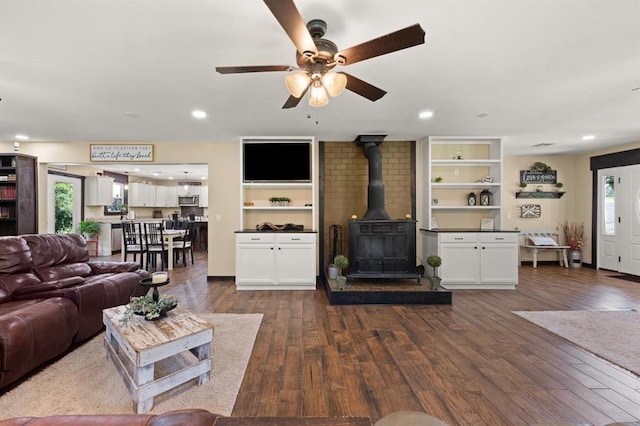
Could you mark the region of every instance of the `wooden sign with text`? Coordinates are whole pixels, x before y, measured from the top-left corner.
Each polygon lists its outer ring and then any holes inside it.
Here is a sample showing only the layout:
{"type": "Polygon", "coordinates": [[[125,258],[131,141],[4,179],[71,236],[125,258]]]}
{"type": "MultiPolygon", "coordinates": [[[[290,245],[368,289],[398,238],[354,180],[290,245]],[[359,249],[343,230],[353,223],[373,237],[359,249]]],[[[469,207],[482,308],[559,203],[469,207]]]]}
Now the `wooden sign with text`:
{"type": "Polygon", "coordinates": [[[555,184],[557,181],[557,171],[555,170],[548,171],[542,172],[527,170],[520,170],[520,183],[535,184],[555,184]]]}
{"type": "Polygon", "coordinates": [[[90,147],[90,161],[95,162],[150,162],[154,161],[153,150],[154,146],[151,144],[138,144],[134,145],[124,144],[92,144],[90,147]]]}

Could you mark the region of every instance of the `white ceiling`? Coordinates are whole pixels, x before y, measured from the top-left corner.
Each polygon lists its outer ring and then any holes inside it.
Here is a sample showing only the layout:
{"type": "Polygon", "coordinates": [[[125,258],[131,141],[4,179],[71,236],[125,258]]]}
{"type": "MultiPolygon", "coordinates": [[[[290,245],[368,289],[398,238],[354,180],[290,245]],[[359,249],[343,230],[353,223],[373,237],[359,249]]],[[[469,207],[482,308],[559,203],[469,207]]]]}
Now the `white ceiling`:
{"type": "Polygon", "coordinates": [[[322,18],[329,24],[326,37],[343,49],[419,22],[426,32],[426,44],[350,65],[341,69],[389,92],[376,103],[347,91],[322,108],[309,108],[303,100],[296,109],[280,109],[288,95],[284,84],[285,72],[222,75],[214,72],[214,66],[295,64],[295,47],[262,0],[121,1],[105,0],[0,0],[0,141],[15,141],[15,134],[26,134],[34,141],[188,141],[213,142],[236,140],[242,135],[312,135],[322,141],[350,141],[360,134],[387,134],[387,140],[415,140],[430,135],[477,135],[504,136],[506,155],[571,153],[640,141],[640,89],[640,54],[640,0],[295,0],[303,19],[322,18]],[[189,115],[193,109],[206,110],[208,118],[197,121],[189,115]],[[435,112],[432,119],[420,120],[417,114],[425,109],[435,112]],[[587,133],[597,137],[589,142],[581,139],[587,133]],[[543,143],[553,144],[546,147],[531,147],[543,143]]]}

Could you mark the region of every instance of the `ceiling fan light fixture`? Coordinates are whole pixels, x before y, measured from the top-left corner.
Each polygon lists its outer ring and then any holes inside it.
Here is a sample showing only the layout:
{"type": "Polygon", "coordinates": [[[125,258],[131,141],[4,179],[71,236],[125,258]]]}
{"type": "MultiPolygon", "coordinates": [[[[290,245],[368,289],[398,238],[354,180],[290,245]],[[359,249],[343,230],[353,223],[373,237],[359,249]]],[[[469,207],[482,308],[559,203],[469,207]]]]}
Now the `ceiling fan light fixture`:
{"type": "Polygon", "coordinates": [[[297,72],[288,75],[285,80],[285,82],[287,89],[291,95],[297,98],[300,98],[309,85],[310,79],[306,72],[297,72]]]}
{"type": "Polygon", "coordinates": [[[309,105],[315,107],[321,107],[326,105],[329,103],[329,99],[327,91],[325,87],[324,87],[320,78],[315,78],[313,81],[312,86],[309,92],[309,105]]]}
{"type": "Polygon", "coordinates": [[[340,95],[344,90],[347,84],[347,78],[343,73],[328,72],[321,78],[324,86],[331,97],[335,97],[340,95]]]}

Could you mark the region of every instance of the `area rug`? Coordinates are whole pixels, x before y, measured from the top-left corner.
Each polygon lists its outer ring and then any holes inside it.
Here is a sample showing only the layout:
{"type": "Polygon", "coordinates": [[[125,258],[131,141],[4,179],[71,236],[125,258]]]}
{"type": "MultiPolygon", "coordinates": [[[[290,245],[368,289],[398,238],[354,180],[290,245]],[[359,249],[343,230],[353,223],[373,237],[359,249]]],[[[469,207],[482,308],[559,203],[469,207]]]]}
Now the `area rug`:
{"type": "Polygon", "coordinates": [[[640,376],[640,312],[632,310],[618,311],[586,310],[584,311],[516,311],[512,312],[550,331],[589,351],[640,376]]]}
{"type": "MultiPolygon", "coordinates": [[[[93,414],[134,413],[132,400],[123,380],[111,362],[106,359],[103,345],[104,337],[103,332],[0,397],[0,417],[5,418],[24,416],[40,416],[62,414],[93,414]]],[[[231,414],[235,403],[262,319],[263,314],[217,314],[205,313],[199,315],[215,327],[212,345],[212,369],[210,382],[197,387],[197,378],[154,398],[154,403],[151,413],[161,413],[171,410],[189,408],[201,408],[227,416],[231,414]]],[[[181,361],[174,359],[172,365],[156,363],[156,371],[175,367],[181,361]]]]}

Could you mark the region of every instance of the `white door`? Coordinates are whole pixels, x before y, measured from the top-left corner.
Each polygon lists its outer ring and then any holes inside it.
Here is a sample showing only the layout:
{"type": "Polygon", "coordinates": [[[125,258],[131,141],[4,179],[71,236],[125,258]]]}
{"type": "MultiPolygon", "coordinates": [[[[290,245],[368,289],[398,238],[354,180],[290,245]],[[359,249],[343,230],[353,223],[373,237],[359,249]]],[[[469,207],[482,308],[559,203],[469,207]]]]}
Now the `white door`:
{"type": "Polygon", "coordinates": [[[620,258],[620,272],[636,275],[640,275],[640,166],[635,165],[620,168],[620,180],[619,187],[620,221],[618,225],[618,251],[620,258]]]}
{"type": "Polygon", "coordinates": [[[47,233],[77,233],[82,211],[82,179],[78,177],[65,176],[54,174],[48,174],[47,193],[47,209],[48,213],[47,220],[47,233]]]}
{"type": "Polygon", "coordinates": [[[622,192],[620,192],[619,177],[619,168],[605,169],[598,170],[598,209],[597,238],[598,252],[597,267],[614,271],[620,271],[618,249],[618,223],[620,216],[619,210],[622,192]]]}

